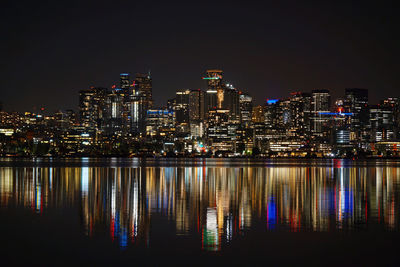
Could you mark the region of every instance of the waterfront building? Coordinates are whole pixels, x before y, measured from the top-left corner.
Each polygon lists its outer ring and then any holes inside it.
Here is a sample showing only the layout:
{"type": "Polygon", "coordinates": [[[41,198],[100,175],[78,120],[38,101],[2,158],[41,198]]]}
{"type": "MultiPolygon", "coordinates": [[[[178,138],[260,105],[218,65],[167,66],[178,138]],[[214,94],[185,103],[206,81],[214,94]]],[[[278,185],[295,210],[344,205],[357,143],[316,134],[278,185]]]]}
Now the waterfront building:
{"type": "Polygon", "coordinates": [[[252,113],[253,105],[252,98],[249,94],[241,92],[239,94],[240,120],[240,122],[243,128],[249,128],[251,124],[252,117],[252,113]]]}
{"type": "Polygon", "coordinates": [[[150,109],[147,111],[146,122],[146,135],[152,137],[157,137],[155,136],[161,137],[165,139],[173,140],[175,129],[175,112],[171,110],[165,109],[150,109]]]}
{"type": "Polygon", "coordinates": [[[217,108],[221,109],[224,99],[224,91],[222,77],[223,79],[223,71],[221,70],[207,70],[205,75],[202,79],[206,81],[207,82],[206,99],[206,113],[207,113],[211,110],[217,109],[217,108]]]}
{"type": "Polygon", "coordinates": [[[107,88],[93,87],[86,90],[81,90],[79,93],[80,97],[79,98],[79,107],[80,121],[82,126],[93,129],[99,129],[101,125],[101,122],[107,112],[106,110],[106,106],[107,88]]]}
{"type": "Polygon", "coordinates": [[[369,106],[371,133],[370,137],[372,142],[387,141],[393,141],[395,138],[394,111],[392,106],[383,104],[384,105],[373,105],[369,106]]]}
{"type": "Polygon", "coordinates": [[[367,143],[369,138],[369,130],[370,126],[368,106],[368,89],[352,88],[345,88],[345,95],[347,110],[353,114],[351,118],[351,139],[353,144],[359,147],[365,147],[365,143],[367,143]]]}
{"type": "Polygon", "coordinates": [[[145,110],[147,110],[153,107],[152,88],[152,80],[150,72],[147,74],[137,73],[135,77],[135,90],[137,91],[137,95],[143,96],[144,106],[145,104],[145,110]]]}
{"type": "Polygon", "coordinates": [[[176,122],[179,124],[184,123],[188,124],[189,122],[189,110],[190,102],[189,104],[191,90],[187,89],[176,90],[176,94],[174,106],[174,110],[176,113],[176,122]]]}
{"type": "Polygon", "coordinates": [[[189,119],[190,123],[196,123],[204,121],[205,117],[205,92],[199,89],[197,90],[191,90],[189,94],[189,119]]]}
{"type": "Polygon", "coordinates": [[[231,124],[229,119],[230,115],[229,110],[219,109],[214,110],[209,110],[209,117],[207,123],[207,136],[208,144],[214,152],[221,151],[232,151],[233,153],[234,148],[233,144],[236,137],[235,135],[236,131],[234,130],[235,126],[231,124]]]}
{"type": "Polygon", "coordinates": [[[326,141],[329,137],[329,131],[328,124],[330,118],[323,114],[330,112],[330,95],[329,90],[322,89],[320,90],[312,90],[311,97],[311,115],[310,122],[311,134],[318,139],[326,141]]]}

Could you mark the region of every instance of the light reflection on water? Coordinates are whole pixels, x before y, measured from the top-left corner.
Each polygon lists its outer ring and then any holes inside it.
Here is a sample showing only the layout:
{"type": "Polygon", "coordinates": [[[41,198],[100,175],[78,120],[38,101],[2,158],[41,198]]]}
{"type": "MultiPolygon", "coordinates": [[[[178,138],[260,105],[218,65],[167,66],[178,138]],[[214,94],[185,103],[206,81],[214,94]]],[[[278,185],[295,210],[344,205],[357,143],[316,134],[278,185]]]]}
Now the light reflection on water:
{"type": "Polygon", "coordinates": [[[152,227],[164,228],[155,218],[161,216],[174,224],[174,236],[200,237],[198,247],[205,250],[218,251],[233,242],[236,236],[244,235],[256,225],[264,225],[262,231],[283,231],[287,232],[310,231],[367,231],[372,226],[391,231],[399,231],[399,182],[400,168],[392,165],[388,167],[378,163],[377,166],[345,167],[337,166],[259,167],[250,166],[236,167],[208,167],[204,165],[200,167],[45,167],[0,167],[0,205],[2,209],[27,208],[41,216],[46,216],[46,210],[50,208],[61,209],[73,206],[80,214],[83,233],[89,236],[95,236],[97,228],[102,229],[106,227],[111,242],[116,242],[123,250],[131,244],[141,243],[147,245],[151,240],[152,227]]]}

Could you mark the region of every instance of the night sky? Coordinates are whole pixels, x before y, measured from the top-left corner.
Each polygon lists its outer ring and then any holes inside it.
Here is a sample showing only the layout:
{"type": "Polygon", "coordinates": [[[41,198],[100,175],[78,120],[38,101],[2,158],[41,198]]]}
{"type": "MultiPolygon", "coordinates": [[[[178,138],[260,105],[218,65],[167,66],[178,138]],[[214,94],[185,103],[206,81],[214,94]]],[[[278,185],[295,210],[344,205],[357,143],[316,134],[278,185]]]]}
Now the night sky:
{"type": "Polygon", "coordinates": [[[139,2],[131,1],[90,2],[76,1],[14,1],[2,2],[0,31],[1,45],[0,75],[1,101],[6,111],[24,111],[43,106],[50,112],[60,109],[77,109],[79,90],[95,86],[109,87],[118,82],[120,72],[152,72],[153,82],[153,95],[157,106],[165,105],[167,99],[173,97],[177,89],[187,88],[194,89],[206,87],[201,78],[206,68],[219,68],[225,71],[225,78],[239,89],[250,93],[259,105],[267,98],[287,97],[290,91],[308,91],[319,88],[329,88],[335,98],[342,96],[346,87],[370,88],[370,99],[373,104],[383,97],[400,96],[400,57],[399,16],[393,2],[381,1],[374,3],[363,1],[320,1],[316,2],[296,1],[189,1],[181,2],[167,1],[159,2],[143,0],[139,2]]]}

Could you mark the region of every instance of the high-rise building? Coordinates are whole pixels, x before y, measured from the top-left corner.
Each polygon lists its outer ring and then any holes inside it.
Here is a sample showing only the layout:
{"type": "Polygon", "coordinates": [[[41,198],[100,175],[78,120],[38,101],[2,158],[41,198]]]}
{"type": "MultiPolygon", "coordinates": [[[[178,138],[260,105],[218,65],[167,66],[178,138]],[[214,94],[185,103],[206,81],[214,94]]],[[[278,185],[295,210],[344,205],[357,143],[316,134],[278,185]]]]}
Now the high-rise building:
{"type": "MultiPolygon", "coordinates": [[[[253,122],[264,122],[265,126],[268,128],[279,128],[276,126],[280,125],[280,118],[282,113],[281,110],[280,100],[278,99],[267,99],[265,105],[261,110],[259,116],[264,115],[258,120],[253,120],[253,122]]],[[[254,113],[253,114],[253,119],[254,117],[254,113]]],[[[254,112],[254,108],[253,111],[254,112]]]]}
{"type": "Polygon", "coordinates": [[[182,89],[176,91],[175,103],[174,110],[176,114],[176,121],[178,124],[185,123],[189,124],[189,108],[190,92],[192,92],[188,89],[182,89]]]}
{"type": "Polygon", "coordinates": [[[289,135],[293,135],[300,139],[306,139],[310,132],[311,127],[310,124],[311,102],[311,94],[307,93],[297,92],[292,92],[289,101],[290,120],[288,130],[289,135]]]}
{"type": "Polygon", "coordinates": [[[199,89],[197,90],[191,90],[189,94],[189,119],[190,123],[195,122],[199,122],[204,121],[205,115],[205,92],[199,89]]]}
{"type": "Polygon", "coordinates": [[[173,134],[175,130],[175,112],[171,110],[165,109],[151,109],[147,111],[146,122],[146,135],[151,136],[157,136],[166,139],[173,140],[173,134]]]}
{"type": "Polygon", "coordinates": [[[259,105],[252,108],[252,122],[255,123],[264,123],[265,119],[264,114],[264,107],[260,105],[259,105]]]}
{"type": "Polygon", "coordinates": [[[102,120],[105,118],[107,111],[106,105],[107,89],[105,88],[97,88],[93,87],[87,90],[81,90],[79,94],[80,94],[79,103],[79,113],[80,121],[81,125],[87,128],[97,129],[101,127],[102,120]]]}
{"type": "Polygon", "coordinates": [[[130,88],[130,81],[129,74],[127,73],[121,73],[120,76],[120,88],[127,92],[129,95],[129,92],[128,92],[130,88]]]}
{"type": "Polygon", "coordinates": [[[345,94],[346,104],[349,112],[353,113],[351,120],[351,127],[353,131],[362,131],[368,128],[369,123],[368,100],[368,89],[350,88],[345,88],[345,94]]]}
{"type": "Polygon", "coordinates": [[[207,137],[208,143],[210,147],[213,151],[222,151],[233,150],[236,136],[236,129],[233,129],[229,121],[230,114],[229,110],[220,109],[217,109],[209,111],[209,117],[207,123],[208,124],[207,131],[207,137]]]}
{"type": "Polygon", "coordinates": [[[373,105],[369,107],[371,132],[370,138],[372,142],[387,141],[391,141],[395,139],[395,131],[394,116],[393,107],[389,104],[382,103],[381,105],[373,105]]]}
{"type": "Polygon", "coordinates": [[[121,131],[126,125],[123,119],[126,112],[125,108],[126,108],[124,100],[124,95],[120,88],[113,88],[112,90],[107,92],[106,103],[106,108],[107,112],[106,113],[105,119],[102,126],[104,130],[107,134],[114,134],[121,131]]]}
{"type": "Polygon", "coordinates": [[[146,109],[146,110],[151,108],[153,107],[152,90],[152,79],[150,73],[146,74],[137,73],[135,79],[135,89],[137,92],[137,94],[143,96],[146,109]]]}
{"type": "Polygon", "coordinates": [[[131,132],[137,135],[141,134],[145,132],[146,125],[146,121],[147,109],[148,102],[146,102],[145,96],[141,94],[134,83],[132,86],[132,93],[130,103],[131,101],[130,110],[130,111],[131,132]]]}
{"type": "Polygon", "coordinates": [[[229,110],[230,114],[230,118],[231,122],[234,122],[239,123],[240,121],[240,108],[239,97],[239,93],[236,89],[232,88],[224,88],[224,99],[222,104],[223,108],[229,110]]]}
{"type": "Polygon", "coordinates": [[[206,111],[207,113],[211,110],[219,108],[220,109],[222,108],[222,104],[224,100],[224,90],[222,78],[223,76],[223,71],[221,70],[207,70],[206,73],[205,77],[202,79],[207,81],[206,102],[206,111]]]}
{"type": "Polygon", "coordinates": [[[251,124],[252,116],[252,111],[253,107],[252,98],[249,94],[244,93],[240,93],[239,97],[240,115],[240,119],[241,125],[245,128],[249,128],[251,124]]]}
{"type": "Polygon", "coordinates": [[[320,90],[312,90],[311,99],[311,127],[311,131],[314,136],[324,137],[327,138],[329,134],[329,127],[328,129],[329,119],[324,114],[330,112],[330,95],[329,90],[322,89],[320,90]]]}

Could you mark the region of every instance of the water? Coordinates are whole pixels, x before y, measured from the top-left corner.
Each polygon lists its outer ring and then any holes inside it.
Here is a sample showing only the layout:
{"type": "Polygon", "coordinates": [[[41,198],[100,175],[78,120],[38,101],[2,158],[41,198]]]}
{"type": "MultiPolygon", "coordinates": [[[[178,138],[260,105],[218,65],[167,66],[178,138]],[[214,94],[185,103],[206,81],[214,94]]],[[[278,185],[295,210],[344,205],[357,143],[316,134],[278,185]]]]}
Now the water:
{"type": "Polygon", "coordinates": [[[0,213],[1,259],[16,264],[58,265],[62,263],[71,264],[139,265],[254,264],[294,264],[305,263],[331,265],[373,265],[377,264],[396,265],[399,240],[400,174],[400,161],[300,160],[180,159],[84,159],[0,159],[0,213]]]}

